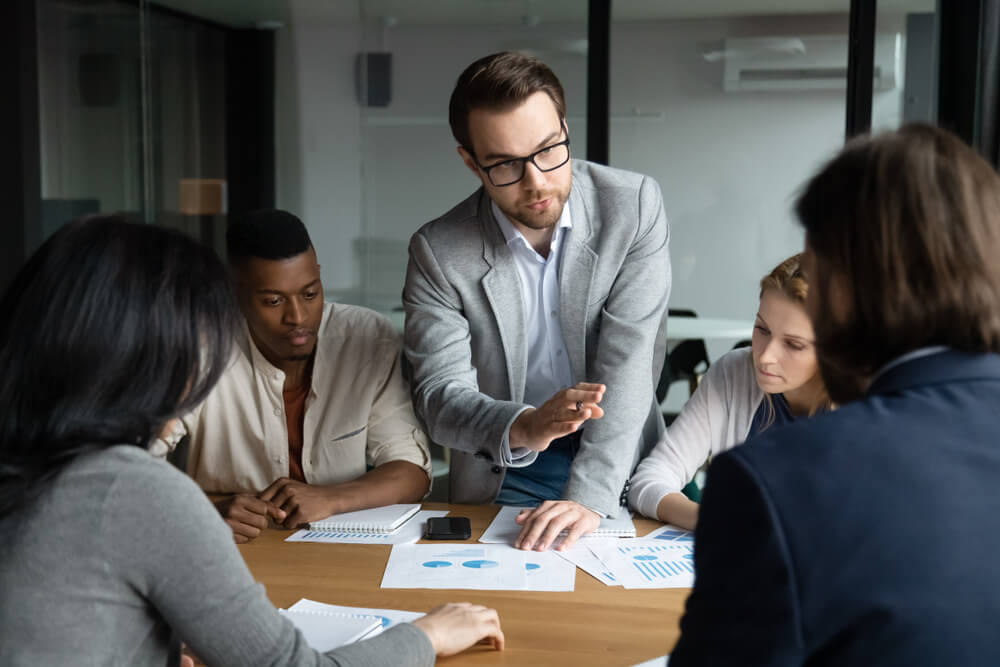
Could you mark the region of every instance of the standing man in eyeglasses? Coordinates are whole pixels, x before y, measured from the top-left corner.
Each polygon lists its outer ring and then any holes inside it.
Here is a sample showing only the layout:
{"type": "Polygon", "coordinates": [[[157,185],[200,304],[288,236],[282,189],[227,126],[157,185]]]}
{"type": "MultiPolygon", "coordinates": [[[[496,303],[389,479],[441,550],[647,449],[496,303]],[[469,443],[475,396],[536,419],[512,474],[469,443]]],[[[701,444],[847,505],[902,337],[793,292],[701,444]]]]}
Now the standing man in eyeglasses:
{"type": "Polygon", "coordinates": [[[477,60],[460,75],[450,100],[449,119],[461,159],[483,184],[479,190],[441,217],[423,226],[412,238],[403,300],[406,313],[405,350],[411,369],[415,409],[428,428],[431,439],[451,449],[450,501],[532,507],[517,518],[522,527],[517,547],[545,551],[565,529],[564,548],[597,527],[601,517],[617,515],[624,500],[626,482],[638,458],[654,444],[664,428],[653,391],[664,360],[667,302],[670,289],[669,234],[659,186],[647,177],[571,158],[563,90],[553,71],[536,59],[506,51],[477,60]]]}

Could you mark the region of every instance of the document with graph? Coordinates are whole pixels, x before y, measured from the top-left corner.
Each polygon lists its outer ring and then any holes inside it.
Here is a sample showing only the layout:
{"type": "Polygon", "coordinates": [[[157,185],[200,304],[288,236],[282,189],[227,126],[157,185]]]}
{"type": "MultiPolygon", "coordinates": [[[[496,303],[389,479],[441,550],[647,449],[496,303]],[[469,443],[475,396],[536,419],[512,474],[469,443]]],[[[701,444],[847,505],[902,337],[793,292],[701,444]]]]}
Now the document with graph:
{"type": "Polygon", "coordinates": [[[564,591],[574,590],[576,567],[551,553],[521,551],[505,545],[446,544],[432,544],[394,545],[381,584],[381,588],[417,588],[442,589],[564,591]]]}
{"type": "Polygon", "coordinates": [[[604,564],[616,583],[627,589],[640,588],[688,588],[693,586],[694,578],[693,543],[689,541],[671,541],[663,540],[641,541],[620,541],[615,542],[595,544],[590,549],[604,564]]]}

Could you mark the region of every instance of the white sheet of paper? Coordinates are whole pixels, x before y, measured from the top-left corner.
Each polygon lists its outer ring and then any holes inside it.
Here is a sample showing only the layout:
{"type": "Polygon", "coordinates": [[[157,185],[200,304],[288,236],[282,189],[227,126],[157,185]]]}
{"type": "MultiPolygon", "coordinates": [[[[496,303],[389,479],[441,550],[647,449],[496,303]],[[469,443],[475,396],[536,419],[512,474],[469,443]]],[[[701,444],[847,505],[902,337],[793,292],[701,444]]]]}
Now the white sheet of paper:
{"type": "Polygon", "coordinates": [[[551,551],[606,585],[613,586],[622,585],[616,580],[611,571],[594,552],[591,547],[602,544],[607,544],[613,546],[619,542],[618,538],[596,538],[586,541],[579,541],[566,551],[551,551]]]}
{"type": "Polygon", "coordinates": [[[324,652],[373,636],[381,632],[380,619],[370,615],[347,614],[325,611],[290,610],[282,609],[278,612],[293,623],[301,632],[307,644],[317,651],[324,652]]]}
{"type": "Polygon", "coordinates": [[[575,589],[576,568],[574,564],[556,555],[559,552],[538,552],[524,551],[524,556],[527,579],[527,586],[525,590],[559,592],[569,592],[575,589]]]}
{"type": "MultiPolygon", "coordinates": [[[[482,543],[492,544],[492,543],[513,545],[520,532],[522,527],[516,523],[515,518],[526,508],[502,506],[494,519],[484,532],[478,541],[482,543]]],[[[601,528],[626,530],[630,528],[634,531],[634,527],[631,521],[631,517],[626,514],[621,517],[614,519],[602,519],[601,528]]],[[[606,539],[607,535],[589,534],[582,537],[590,539],[606,539]]],[[[558,538],[552,546],[557,546],[562,542],[558,538]]]]}
{"type": "Polygon", "coordinates": [[[381,619],[382,623],[381,627],[369,636],[375,636],[390,627],[399,623],[410,622],[425,615],[423,612],[416,612],[401,610],[370,608],[351,607],[327,604],[303,598],[288,608],[294,611],[329,612],[368,615],[374,616],[381,619]]]}
{"type": "Polygon", "coordinates": [[[483,546],[451,543],[437,544],[410,544],[394,545],[387,564],[381,585],[382,588],[414,588],[492,590],[527,590],[528,582],[526,571],[525,552],[502,545],[483,546]]]}
{"type": "Polygon", "coordinates": [[[594,553],[609,569],[614,578],[627,589],[638,588],[692,588],[694,580],[693,543],[687,542],[656,541],[652,542],[620,541],[616,544],[602,544],[593,548],[594,553]]]}
{"type": "Polygon", "coordinates": [[[669,664],[669,655],[659,657],[631,666],[634,667],[667,667],[669,664]]]}
{"type": "Polygon", "coordinates": [[[642,537],[636,539],[643,540],[673,541],[680,542],[694,542],[694,532],[668,524],[666,524],[642,537]]]}
{"type": "Polygon", "coordinates": [[[336,532],[302,529],[286,538],[285,542],[310,542],[333,543],[371,544],[408,544],[417,542],[423,535],[426,519],[434,517],[442,517],[448,514],[448,510],[422,510],[416,514],[393,534],[336,532]]]}

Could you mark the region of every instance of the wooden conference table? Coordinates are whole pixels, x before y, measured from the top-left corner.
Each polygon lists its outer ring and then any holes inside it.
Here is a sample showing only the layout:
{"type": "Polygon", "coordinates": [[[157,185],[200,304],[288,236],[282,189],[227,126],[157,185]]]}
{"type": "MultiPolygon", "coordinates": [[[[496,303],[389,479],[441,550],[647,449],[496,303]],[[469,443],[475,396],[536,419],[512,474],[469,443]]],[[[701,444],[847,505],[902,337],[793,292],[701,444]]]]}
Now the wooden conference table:
{"type": "MultiPolygon", "coordinates": [[[[689,589],[626,590],[607,586],[577,568],[574,592],[381,589],[380,584],[391,546],[284,542],[290,531],[268,530],[255,540],[239,548],[254,577],[266,586],[268,597],[278,607],[286,608],[302,598],[338,605],[423,611],[448,601],[468,601],[497,608],[506,639],[506,649],[500,653],[484,647],[476,647],[456,656],[438,660],[443,665],[603,666],[636,664],[670,652],[678,637],[678,623],[689,589]]],[[[471,543],[476,541],[495,515],[497,507],[424,503],[424,509],[444,509],[472,520],[471,543]]],[[[650,520],[634,519],[639,537],[662,524],[650,520]]]]}

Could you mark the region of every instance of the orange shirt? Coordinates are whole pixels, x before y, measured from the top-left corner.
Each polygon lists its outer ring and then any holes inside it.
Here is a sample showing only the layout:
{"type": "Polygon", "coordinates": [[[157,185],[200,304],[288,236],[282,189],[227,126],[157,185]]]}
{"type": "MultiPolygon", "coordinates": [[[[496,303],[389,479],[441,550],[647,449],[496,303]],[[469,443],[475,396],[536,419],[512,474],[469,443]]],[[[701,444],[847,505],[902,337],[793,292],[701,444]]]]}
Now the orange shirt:
{"type": "Polygon", "coordinates": [[[302,466],[303,440],[303,432],[305,401],[309,393],[311,382],[306,382],[301,386],[296,388],[283,390],[288,439],[289,455],[289,475],[291,479],[302,482],[306,482],[302,466]]]}

